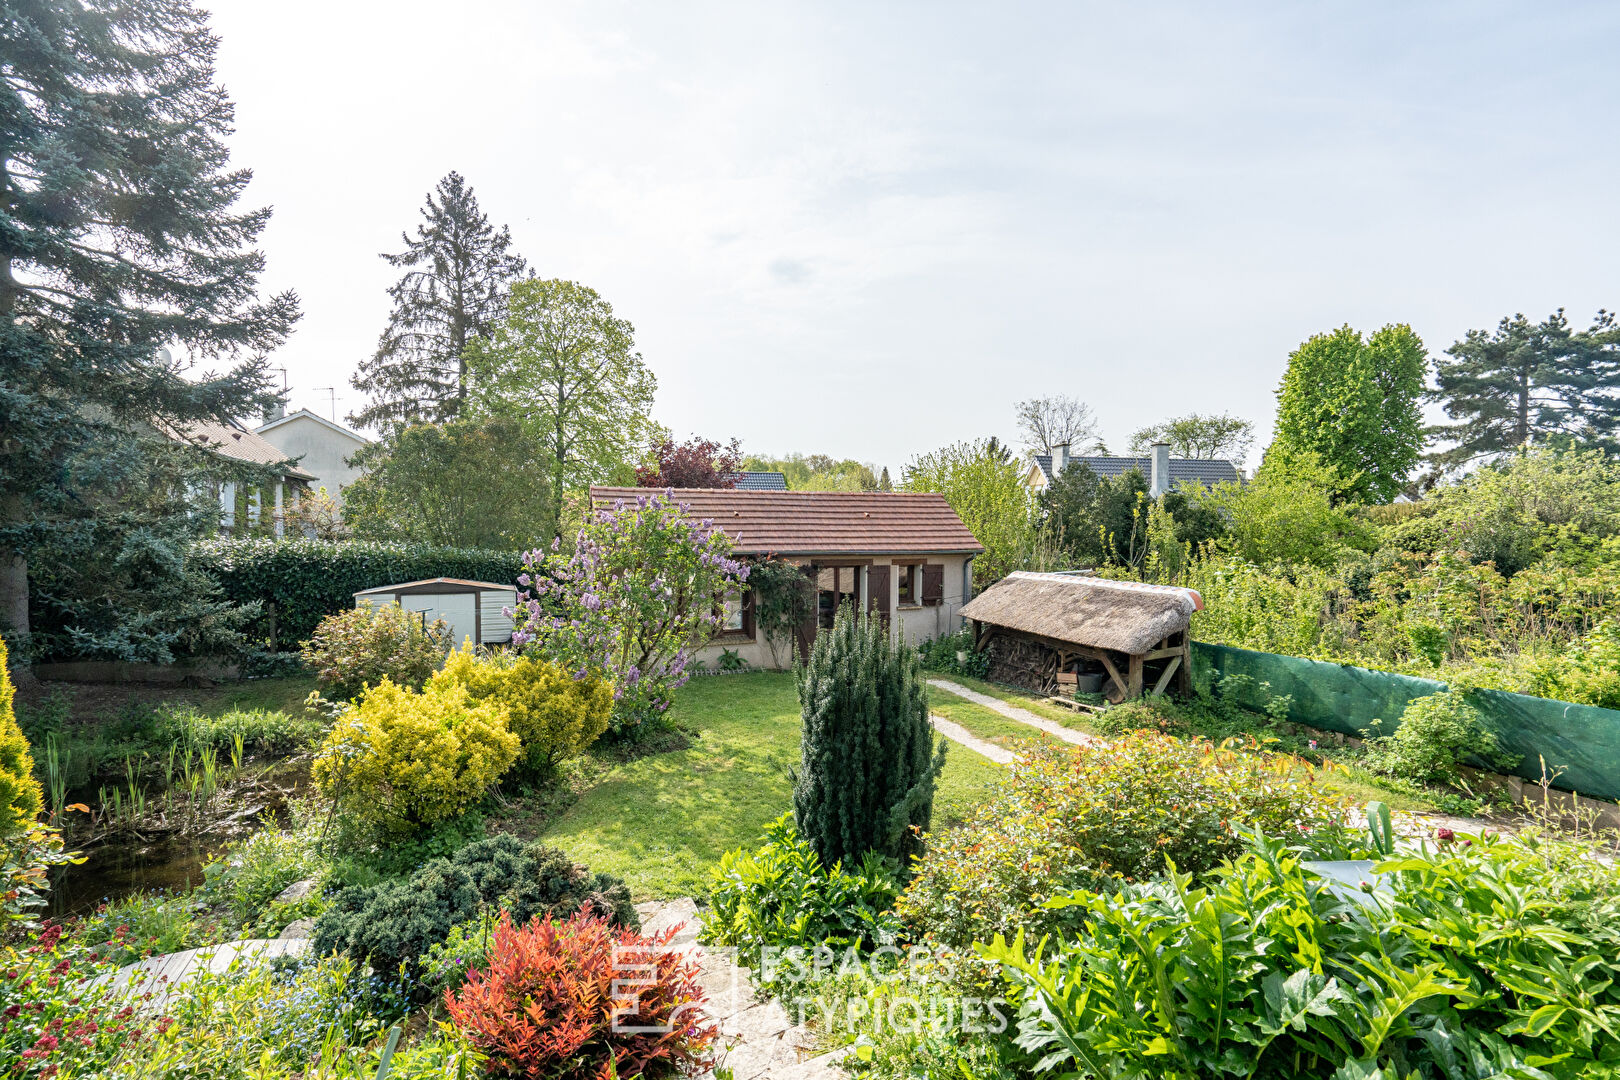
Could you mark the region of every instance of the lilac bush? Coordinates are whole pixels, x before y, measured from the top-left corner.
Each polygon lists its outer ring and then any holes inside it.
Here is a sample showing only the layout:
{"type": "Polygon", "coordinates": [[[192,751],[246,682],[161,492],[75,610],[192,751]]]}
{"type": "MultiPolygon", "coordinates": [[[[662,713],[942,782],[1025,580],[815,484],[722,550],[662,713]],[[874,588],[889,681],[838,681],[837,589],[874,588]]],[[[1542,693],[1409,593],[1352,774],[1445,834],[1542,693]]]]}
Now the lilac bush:
{"type": "Polygon", "coordinates": [[[744,587],[749,567],[731,556],[731,540],[709,520],[691,521],[670,490],[618,501],[612,509],[594,512],[580,531],[572,554],[563,554],[554,540],[550,553],[539,549],[525,553],[519,602],[514,613],[514,644],[562,665],[579,677],[597,673],[610,679],[615,686],[614,732],[627,731],[664,712],[687,677],[686,668],[694,649],[708,641],[721,626],[725,594],[744,587]]]}

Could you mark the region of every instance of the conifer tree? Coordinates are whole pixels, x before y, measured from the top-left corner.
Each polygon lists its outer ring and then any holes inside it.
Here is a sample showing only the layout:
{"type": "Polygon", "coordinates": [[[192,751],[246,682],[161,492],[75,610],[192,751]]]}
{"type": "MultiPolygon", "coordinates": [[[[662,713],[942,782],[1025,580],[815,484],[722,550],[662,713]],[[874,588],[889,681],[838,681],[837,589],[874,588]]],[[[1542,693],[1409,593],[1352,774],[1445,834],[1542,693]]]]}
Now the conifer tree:
{"type": "Polygon", "coordinates": [[[388,291],[395,305],[374,355],[361,364],[351,384],[371,397],[368,405],[348,417],[355,424],[380,428],[422,420],[439,421],[457,416],[466,397],[467,373],[463,353],[470,340],[485,335],[501,313],[506,287],[525,273],[525,259],[510,251],[509,227],[494,228],[461,174],[452,171],[428,194],[414,238],[402,233],[403,252],[381,256],[392,265],[409,269],[388,291]]]}
{"type": "MultiPolygon", "coordinates": [[[[182,499],[159,500],[150,510],[139,503],[155,459],[177,445],[162,435],[196,421],[255,414],[275,399],[262,355],[282,341],[299,314],[291,291],[262,301],[255,290],[265,258],[253,247],[271,212],[234,207],[252,173],[229,167],[224,138],[232,131],[233,105],[213,80],[217,45],[203,11],[182,0],[12,0],[0,18],[0,627],[24,642],[30,629],[30,560],[56,538],[111,527],[98,555],[108,566],[126,555],[146,559],[159,579],[171,583],[182,560],[164,535],[197,509],[182,499]],[[196,377],[165,346],[229,368],[196,377]]],[[[193,490],[172,476],[165,490],[193,490]]]]}
{"type": "Polygon", "coordinates": [[[943,739],[935,749],[919,653],[904,641],[892,642],[881,619],[843,607],[836,616],[833,629],[817,637],[807,663],[795,670],[803,722],[801,765],[795,778],[794,805],[797,827],[826,863],[856,864],[868,851],[898,859],[905,865],[922,851],[922,833],[929,828],[935,787],[946,757],[943,739]]]}

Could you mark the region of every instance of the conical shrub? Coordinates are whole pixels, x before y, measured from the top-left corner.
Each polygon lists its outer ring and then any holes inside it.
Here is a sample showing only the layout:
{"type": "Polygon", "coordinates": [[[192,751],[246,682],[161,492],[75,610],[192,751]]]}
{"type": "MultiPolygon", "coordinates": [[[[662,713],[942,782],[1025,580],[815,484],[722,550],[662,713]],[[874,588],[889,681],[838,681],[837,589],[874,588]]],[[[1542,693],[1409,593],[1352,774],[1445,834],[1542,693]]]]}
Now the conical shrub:
{"type": "Polygon", "coordinates": [[[7,667],[8,654],[4,641],[0,639],[0,837],[13,834],[31,825],[42,809],[42,791],[33,774],[34,764],[28,743],[15,718],[13,707],[14,690],[7,667]]]}
{"type": "Polygon", "coordinates": [[[945,743],[940,739],[937,749],[929,720],[923,671],[917,650],[903,641],[892,642],[881,620],[846,606],[838,612],[832,631],[818,635],[807,662],[795,668],[803,724],[801,764],[795,777],[794,806],[797,828],[825,863],[857,864],[868,851],[895,858],[904,866],[922,850],[922,833],[929,828],[935,786],[945,761],[945,743]]]}

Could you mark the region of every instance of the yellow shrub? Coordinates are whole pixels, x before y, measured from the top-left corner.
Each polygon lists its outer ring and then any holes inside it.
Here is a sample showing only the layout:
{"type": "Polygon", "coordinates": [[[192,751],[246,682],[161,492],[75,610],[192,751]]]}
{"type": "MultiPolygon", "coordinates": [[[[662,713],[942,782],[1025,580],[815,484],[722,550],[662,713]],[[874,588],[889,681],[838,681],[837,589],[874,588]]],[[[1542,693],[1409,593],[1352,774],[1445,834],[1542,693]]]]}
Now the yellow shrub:
{"type": "Polygon", "coordinates": [[[433,675],[430,685],[463,686],[472,700],[494,702],[506,710],[511,730],[522,740],[521,758],[531,770],[543,771],[588,747],[608,728],[613,703],[611,685],[596,676],[577,680],[559,666],[543,660],[504,653],[481,659],[467,646],[450,654],[443,669],[433,675]]]}
{"type": "Polygon", "coordinates": [[[10,835],[32,824],[42,808],[42,791],[33,776],[34,764],[28,743],[15,718],[13,708],[14,689],[7,669],[7,651],[4,641],[0,639],[0,836],[10,835]]]}
{"type": "Polygon", "coordinates": [[[390,832],[403,832],[459,816],[505,773],[518,756],[520,741],[509,729],[506,712],[495,702],[473,703],[463,687],[444,684],[430,686],[419,694],[385,679],[337,721],[314,765],[313,777],[325,795],[335,798],[353,814],[390,832]]]}

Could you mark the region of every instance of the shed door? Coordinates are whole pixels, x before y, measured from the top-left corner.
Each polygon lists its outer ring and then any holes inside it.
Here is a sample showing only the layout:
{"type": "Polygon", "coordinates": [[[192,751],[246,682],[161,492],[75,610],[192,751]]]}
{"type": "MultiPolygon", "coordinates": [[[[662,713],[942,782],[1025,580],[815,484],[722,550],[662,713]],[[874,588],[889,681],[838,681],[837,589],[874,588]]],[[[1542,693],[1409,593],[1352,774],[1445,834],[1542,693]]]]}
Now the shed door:
{"type": "Polygon", "coordinates": [[[472,638],[477,644],[476,625],[476,609],[477,593],[424,594],[409,594],[401,597],[401,605],[407,611],[423,613],[426,623],[442,618],[450,628],[452,646],[459,648],[465,639],[472,638]]]}

